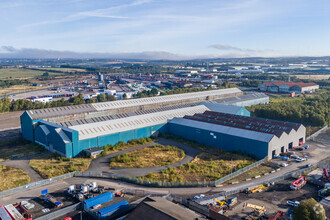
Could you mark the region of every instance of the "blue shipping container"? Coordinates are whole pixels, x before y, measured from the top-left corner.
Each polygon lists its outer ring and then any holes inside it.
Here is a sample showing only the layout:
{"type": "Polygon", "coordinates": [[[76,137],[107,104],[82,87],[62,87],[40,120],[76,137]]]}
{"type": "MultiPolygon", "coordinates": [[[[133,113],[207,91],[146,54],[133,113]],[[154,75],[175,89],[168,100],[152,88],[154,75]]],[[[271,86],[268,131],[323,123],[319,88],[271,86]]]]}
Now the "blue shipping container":
{"type": "Polygon", "coordinates": [[[100,195],[86,200],[82,203],[84,204],[84,209],[87,210],[90,208],[99,204],[102,204],[112,200],[113,198],[113,194],[111,192],[107,192],[105,193],[100,195]]]}
{"type": "Polygon", "coordinates": [[[130,204],[126,201],[121,201],[121,202],[114,204],[105,208],[101,209],[98,211],[98,215],[102,217],[103,216],[105,216],[118,209],[122,209],[127,207],[130,204]]]}

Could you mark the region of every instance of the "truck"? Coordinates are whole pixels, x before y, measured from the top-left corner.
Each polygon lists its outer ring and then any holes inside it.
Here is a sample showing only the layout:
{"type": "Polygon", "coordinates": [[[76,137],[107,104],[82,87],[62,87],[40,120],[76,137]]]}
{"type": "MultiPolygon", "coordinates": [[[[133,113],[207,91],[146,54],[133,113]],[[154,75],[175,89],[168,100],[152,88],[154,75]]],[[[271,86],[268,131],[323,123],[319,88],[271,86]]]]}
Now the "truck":
{"type": "Polygon", "coordinates": [[[295,190],[297,190],[303,187],[306,183],[306,177],[302,176],[299,177],[299,178],[292,183],[291,182],[290,189],[295,190]]]}
{"type": "Polygon", "coordinates": [[[330,182],[330,172],[328,168],[323,168],[323,175],[322,175],[324,180],[328,182],[330,182]]]}
{"type": "Polygon", "coordinates": [[[12,220],[23,220],[25,219],[19,211],[11,204],[7,205],[6,204],[5,208],[7,212],[10,216],[12,220]]]}

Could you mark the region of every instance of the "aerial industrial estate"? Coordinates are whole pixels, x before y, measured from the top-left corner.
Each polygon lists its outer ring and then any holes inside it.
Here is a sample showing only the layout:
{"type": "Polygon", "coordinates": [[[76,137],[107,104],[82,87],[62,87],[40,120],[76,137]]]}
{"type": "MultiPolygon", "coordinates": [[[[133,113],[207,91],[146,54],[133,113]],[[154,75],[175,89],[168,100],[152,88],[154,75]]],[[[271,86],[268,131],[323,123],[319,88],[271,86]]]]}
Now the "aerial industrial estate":
{"type": "Polygon", "coordinates": [[[205,62],[164,64],[132,63],[128,67],[126,61],[109,67],[99,63],[92,69],[83,65],[71,67],[54,64],[49,64],[50,60],[44,60],[44,65],[38,66],[29,59],[24,67],[14,65],[10,59],[2,67],[0,74],[15,70],[21,73],[32,70],[39,75],[25,79],[19,77],[2,79],[4,92],[1,101],[0,135],[3,139],[0,143],[1,168],[0,173],[0,219],[224,219],[301,219],[302,207],[314,206],[320,219],[329,215],[330,203],[329,131],[327,127],[329,120],[329,79],[314,80],[299,78],[304,66],[282,66],[281,72],[273,73],[280,68],[273,64],[241,63],[242,61],[205,62]],[[23,91],[15,87],[15,83],[27,88],[23,91]]]}

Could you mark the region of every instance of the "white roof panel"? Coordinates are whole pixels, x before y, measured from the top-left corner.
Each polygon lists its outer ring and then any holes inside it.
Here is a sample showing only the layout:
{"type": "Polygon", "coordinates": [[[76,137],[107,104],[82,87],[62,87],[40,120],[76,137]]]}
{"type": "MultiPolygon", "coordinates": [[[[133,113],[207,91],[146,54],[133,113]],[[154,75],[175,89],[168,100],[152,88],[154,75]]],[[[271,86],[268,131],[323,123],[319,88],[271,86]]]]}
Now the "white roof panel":
{"type": "Polygon", "coordinates": [[[169,123],[177,124],[206,130],[211,131],[227,134],[229,135],[241,137],[249,139],[256,140],[269,143],[271,140],[275,135],[266,133],[259,132],[248,130],[237,128],[220,125],[209,123],[192,120],[181,118],[173,118],[169,123]]]}
{"type": "Polygon", "coordinates": [[[199,105],[197,106],[184,108],[171,110],[163,112],[159,112],[148,114],[133,116],[125,118],[112,120],[80,125],[73,126],[69,127],[71,129],[79,131],[79,140],[82,140],[111,134],[146,127],[161,124],[167,123],[167,121],[176,117],[182,117],[186,115],[193,115],[196,113],[202,113],[209,109],[203,105],[199,105]]]}
{"type": "Polygon", "coordinates": [[[98,111],[113,109],[128,107],[132,107],[142,105],[154,104],[159,103],[184,100],[186,99],[199,98],[210,96],[221,95],[239,93],[242,91],[237,88],[230,88],[228,89],[214,90],[198,92],[191,93],[187,93],[171,95],[152,97],[136,99],[114,101],[102,103],[96,103],[90,104],[98,111]]]}

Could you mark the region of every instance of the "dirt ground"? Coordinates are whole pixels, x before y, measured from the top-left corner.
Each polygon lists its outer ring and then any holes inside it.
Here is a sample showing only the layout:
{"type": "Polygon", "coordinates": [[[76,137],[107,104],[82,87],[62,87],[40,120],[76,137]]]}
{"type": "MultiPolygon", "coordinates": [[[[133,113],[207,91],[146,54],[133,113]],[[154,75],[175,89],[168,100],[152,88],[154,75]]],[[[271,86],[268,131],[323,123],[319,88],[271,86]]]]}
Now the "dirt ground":
{"type": "Polygon", "coordinates": [[[316,139],[317,140],[328,143],[329,145],[330,143],[330,130],[328,127],[328,129],[317,136],[316,139]]]}
{"type": "Polygon", "coordinates": [[[231,196],[237,196],[238,200],[238,204],[231,210],[226,213],[229,217],[235,219],[239,219],[253,211],[253,209],[248,207],[243,209],[243,203],[249,203],[266,207],[266,214],[273,215],[278,210],[282,211],[287,214],[290,208],[287,204],[287,200],[298,201],[312,197],[318,201],[319,199],[317,192],[320,188],[320,187],[307,183],[304,187],[299,190],[294,191],[289,188],[291,183],[296,179],[289,179],[278,182],[262,192],[251,194],[240,193],[231,196]]]}

